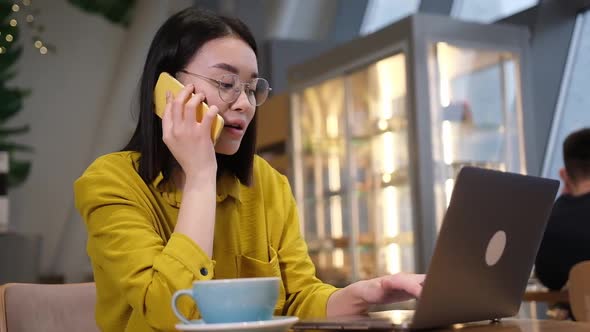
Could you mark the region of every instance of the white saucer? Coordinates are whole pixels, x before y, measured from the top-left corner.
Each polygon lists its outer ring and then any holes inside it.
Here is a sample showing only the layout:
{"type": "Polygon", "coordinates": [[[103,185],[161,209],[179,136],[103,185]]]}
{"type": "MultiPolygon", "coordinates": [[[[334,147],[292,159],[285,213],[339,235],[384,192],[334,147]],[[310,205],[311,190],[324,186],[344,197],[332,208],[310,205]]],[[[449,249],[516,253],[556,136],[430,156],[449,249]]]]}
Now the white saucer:
{"type": "Polygon", "coordinates": [[[298,317],[292,316],[274,316],[272,319],[264,321],[243,322],[231,323],[216,323],[208,324],[200,320],[193,320],[191,324],[183,324],[185,323],[176,324],[175,328],[180,331],[198,331],[202,332],[215,331],[245,331],[254,332],[252,331],[261,332],[285,332],[295,323],[299,320],[298,317]]]}

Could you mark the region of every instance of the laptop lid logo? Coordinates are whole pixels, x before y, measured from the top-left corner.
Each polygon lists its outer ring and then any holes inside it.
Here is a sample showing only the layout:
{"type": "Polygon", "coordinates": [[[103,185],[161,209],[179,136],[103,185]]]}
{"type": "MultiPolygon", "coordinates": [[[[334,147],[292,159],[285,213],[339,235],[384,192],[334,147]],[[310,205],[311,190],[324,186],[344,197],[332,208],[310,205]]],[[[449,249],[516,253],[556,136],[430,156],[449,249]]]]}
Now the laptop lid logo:
{"type": "Polygon", "coordinates": [[[489,267],[496,265],[502,256],[506,245],[506,234],[503,230],[498,230],[492,237],[489,242],[487,246],[485,257],[486,263],[489,267]]]}

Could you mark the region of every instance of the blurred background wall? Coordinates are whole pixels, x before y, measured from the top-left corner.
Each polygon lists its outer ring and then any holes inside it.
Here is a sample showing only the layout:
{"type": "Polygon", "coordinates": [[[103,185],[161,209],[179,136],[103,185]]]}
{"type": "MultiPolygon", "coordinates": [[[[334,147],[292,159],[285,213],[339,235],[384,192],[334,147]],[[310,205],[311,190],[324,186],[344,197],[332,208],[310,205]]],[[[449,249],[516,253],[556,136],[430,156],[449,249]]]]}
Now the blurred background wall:
{"type": "Polygon", "coordinates": [[[134,129],[133,100],[149,43],[160,24],[174,12],[193,4],[242,18],[253,30],[261,48],[260,61],[261,73],[269,79],[276,93],[283,93],[287,91],[286,71],[289,66],[299,63],[338,44],[372,32],[414,12],[448,15],[461,19],[488,23],[499,21],[528,26],[532,34],[534,87],[539,155],[543,156],[543,167],[536,173],[555,178],[561,160],[560,143],[567,133],[590,122],[589,114],[590,100],[585,90],[589,83],[590,51],[588,13],[583,11],[590,1],[578,0],[566,5],[556,0],[505,0],[501,1],[465,0],[211,0],[136,0],[128,27],[114,24],[101,16],[86,12],[64,0],[35,0],[30,5],[37,9],[36,19],[44,25],[43,39],[55,46],[55,51],[41,56],[38,49],[30,45],[33,31],[22,28],[23,53],[18,65],[18,74],[11,84],[31,89],[31,95],[25,99],[23,111],[11,121],[16,124],[29,123],[32,129],[20,141],[34,147],[34,152],[25,156],[32,160],[32,170],[26,182],[10,191],[10,230],[26,234],[42,235],[40,273],[45,276],[61,276],[68,282],[86,280],[92,275],[85,249],[86,238],[84,225],[73,205],[72,183],[97,156],[122,148],[134,129]]]}

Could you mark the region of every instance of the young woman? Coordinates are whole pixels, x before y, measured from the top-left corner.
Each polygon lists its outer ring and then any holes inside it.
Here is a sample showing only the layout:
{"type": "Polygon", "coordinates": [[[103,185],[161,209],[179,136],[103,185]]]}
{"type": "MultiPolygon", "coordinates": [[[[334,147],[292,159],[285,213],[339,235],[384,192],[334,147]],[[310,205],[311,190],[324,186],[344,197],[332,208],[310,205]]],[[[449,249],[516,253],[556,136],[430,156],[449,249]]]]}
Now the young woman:
{"type": "MultiPolygon", "coordinates": [[[[423,275],[398,274],[357,282],[340,290],[315,278],[315,270],[300,232],[296,207],[287,179],[255,154],[256,108],[266,100],[269,90],[268,82],[258,76],[256,43],[248,28],[240,21],[190,7],[169,18],[155,35],[148,53],[141,80],[140,113],[136,131],[123,151],[99,157],[75,183],[76,206],[85,220],[88,232],[88,252],[92,262],[97,290],[96,320],[100,328],[107,331],[137,331],[170,330],[177,322],[170,305],[172,295],[176,290],[190,288],[193,281],[227,278],[281,276],[280,296],[275,314],[305,317],[332,316],[364,312],[371,304],[399,301],[419,296],[423,275]],[[186,86],[177,96],[168,95],[165,113],[161,121],[154,113],[153,90],[160,72],[169,72],[186,86]],[[216,144],[210,138],[211,124],[217,113],[225,119],[225,126],[216,144]],[[205,100],[211,108],[200,123],[195,121],[196,107],[205,100]]],[[[195,318],[199,315],[194,304],[184,298],[178,305],[185,316],[195,318]]]]}

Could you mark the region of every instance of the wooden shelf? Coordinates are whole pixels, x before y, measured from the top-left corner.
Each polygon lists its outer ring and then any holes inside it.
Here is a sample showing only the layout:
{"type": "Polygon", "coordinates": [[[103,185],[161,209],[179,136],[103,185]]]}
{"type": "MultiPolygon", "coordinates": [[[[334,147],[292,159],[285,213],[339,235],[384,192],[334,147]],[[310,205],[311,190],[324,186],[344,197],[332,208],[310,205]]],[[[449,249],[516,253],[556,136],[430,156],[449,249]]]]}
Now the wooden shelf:
{"type": "Polygon", "coordinates": [[[289,136],[289,96],[286,94],[279,94],[271,97],[261,106],[257,110],[257,153],[268,162],[273,167],[285,175],[289,175],[290,163],[290,159],[286,152],[289,136]]]}
{"type": "Polygon", "coordinates": [[[290,130],[289,127],[289,96],[286,94],[278,94],[268,98],[266,102],[257,109],[257,149],[262,150],[267,147],[278,144],[285,144],[288,140],[290,130]]]}
{"type": "Polygon", "coordinates": [[[545,302],[550,304],[555,303],[569,303],[569,298],[568,291],[549,291],[542,290],[538,291],[526,291],[523,297],[523,301],[528,302],[545,302]]]}
{"type": "MultiPolygon", "coordinates": [[[[383,238],[378,244],[373,234],[367,233],[361,234],[357,242],[357,247],[371,248],[382,247],[391,244],[397,244],[401,246],[408,246],[413,245],[413,234],[410,232],[403,232],[396,235],[398,236],[383,238]]],[[[350,237],[346,236],[345,237],[335,238],[313,239],[307,240],[308,248],[309,252],[328,252],[337,249],[346,249],[350,248],[350,237]]]]}

